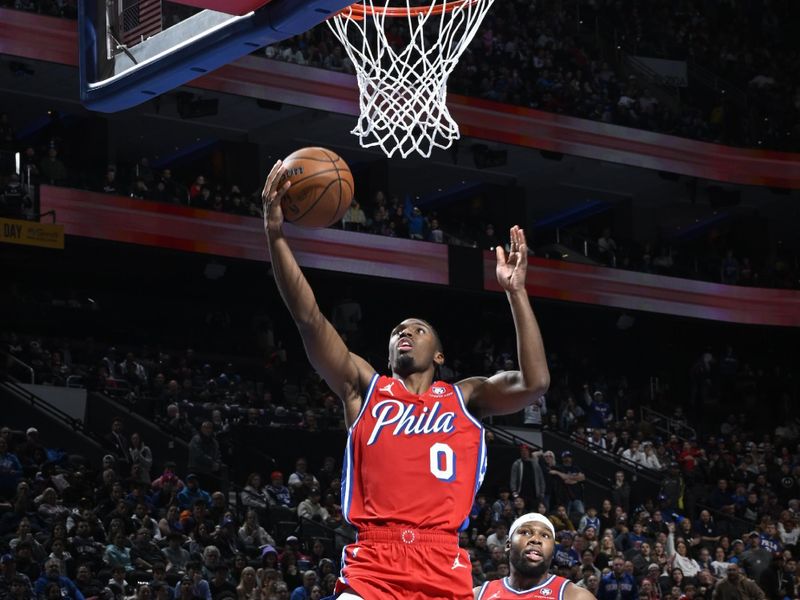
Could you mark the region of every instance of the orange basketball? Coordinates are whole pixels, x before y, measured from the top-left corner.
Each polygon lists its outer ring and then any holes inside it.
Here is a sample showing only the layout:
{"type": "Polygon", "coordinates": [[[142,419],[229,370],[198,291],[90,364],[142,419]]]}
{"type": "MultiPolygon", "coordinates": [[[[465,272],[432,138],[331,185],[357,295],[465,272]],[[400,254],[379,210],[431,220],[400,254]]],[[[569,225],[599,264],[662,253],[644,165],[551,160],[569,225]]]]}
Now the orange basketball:
{"type": "Polygon", "coordinates": [[[354,184],[351,172],[344,160],[331,150],[319,147],[305,147],[294,152],[284,159],[283,164],[291,185],[281,204],[286,220],[300,226],[314,228],[322,228],[327,227],[339,221],[351,205],[354,191],[354,184]]]}

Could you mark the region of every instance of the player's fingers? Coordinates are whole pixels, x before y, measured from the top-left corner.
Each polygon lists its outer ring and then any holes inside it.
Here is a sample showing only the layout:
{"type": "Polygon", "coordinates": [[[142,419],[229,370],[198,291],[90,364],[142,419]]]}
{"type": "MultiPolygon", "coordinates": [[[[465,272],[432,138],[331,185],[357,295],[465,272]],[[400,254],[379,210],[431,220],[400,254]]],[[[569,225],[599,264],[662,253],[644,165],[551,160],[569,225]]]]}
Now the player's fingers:
{"type": "Polygon", "coordinates": [[[273,166],[266,180],[262,196],[266,201],[269,195],[270,196],[275,186],[275,182],[279,180],[282,167],[282,161],[278,160],[273,166]]]}
{"type": "Polygon", "coordinates": [[[517,252],[519,248],[519,242],[518,227],[514,225],[510,230],[510,246],[512,252],[517,252]]]}
{"type": "Polygon", "coordinates": [[[287,179],[275,186],[275,190],[270,194],[269,204],[281,204],[283,198],[291,185],[291,182],[287,179]]]}
{"type": "Polygon", "coordinates": [[[505,264],[506,261],[505,252],[502,246],[501,245],[497,245],[495,249],[496,251],[496,255],[498,264],[505,264]]]}

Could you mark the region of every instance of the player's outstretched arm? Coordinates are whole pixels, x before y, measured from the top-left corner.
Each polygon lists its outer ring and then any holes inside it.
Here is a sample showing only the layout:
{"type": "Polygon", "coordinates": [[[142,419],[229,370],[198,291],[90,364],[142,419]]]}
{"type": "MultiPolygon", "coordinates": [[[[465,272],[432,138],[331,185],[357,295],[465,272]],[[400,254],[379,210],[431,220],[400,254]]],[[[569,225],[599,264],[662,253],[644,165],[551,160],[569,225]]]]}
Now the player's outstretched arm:
{"type": "Polygon", "coordinates": [[[284,220],[280,202],[291,184],[284,176],[285,172],[279,160],[274,166],[266,180],[262,195],[264,223],[270,250],[274,278],[283,300],[299,330],[310,362],[344,403],[346,422],[348,426],[354,421],[361,408],[361,392],[367,388],[374,371],[366,361],[350,352],[335,329],[319,309],[313,292],[296,261],[282,230],[284,220]]]}
{"type": "Polygon", "coordinates": [[[515,326],[519,367],[519,371],[507,371],[488,378],[471,378],[459,383],[468,399],[470,411],[478,417],[515,413],[543,395],[549,387],[550,379],[542,337],[528,297],[525,285],[527,269],[527,247],[524,231],[515,225],[510,231],[510,251],[508,255],[501,246],[496,247],[497,259],[496,273],[498,282],[505,291],[511,310],[515,326]]]}

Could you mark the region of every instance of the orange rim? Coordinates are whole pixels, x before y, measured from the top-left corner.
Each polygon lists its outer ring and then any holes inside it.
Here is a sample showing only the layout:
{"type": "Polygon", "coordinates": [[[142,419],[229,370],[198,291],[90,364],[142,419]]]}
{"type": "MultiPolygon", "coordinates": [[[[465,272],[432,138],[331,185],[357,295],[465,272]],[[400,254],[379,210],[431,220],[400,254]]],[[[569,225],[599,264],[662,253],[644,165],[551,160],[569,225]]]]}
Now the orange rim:
{"type": "Polygon", "coordinates": [[[366,16],[407,17],[430,13],[434,15],[439,15],[446,12],[450,12],[459,7],[476,3],[480,0],[452,0],[442,4],[438,4],[434,6],[407,7],[368,7],[361,3],[355,3],[339,12],[338,14],[357,20],[361,20],[366,16]]]}

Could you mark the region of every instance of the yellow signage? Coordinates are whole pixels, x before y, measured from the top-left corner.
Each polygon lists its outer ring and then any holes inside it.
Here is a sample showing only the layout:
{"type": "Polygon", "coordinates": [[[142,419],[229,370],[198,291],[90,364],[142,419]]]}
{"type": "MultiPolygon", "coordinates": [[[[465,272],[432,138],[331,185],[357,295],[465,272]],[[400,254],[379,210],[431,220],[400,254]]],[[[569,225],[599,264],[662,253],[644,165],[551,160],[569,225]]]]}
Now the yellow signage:
{"type": "Polygon", "coordinates": [[[64,249],[64,225],[43,223],[12,219],[0,218],[0,242],[4,242],[57,249],[64,249]]]}

